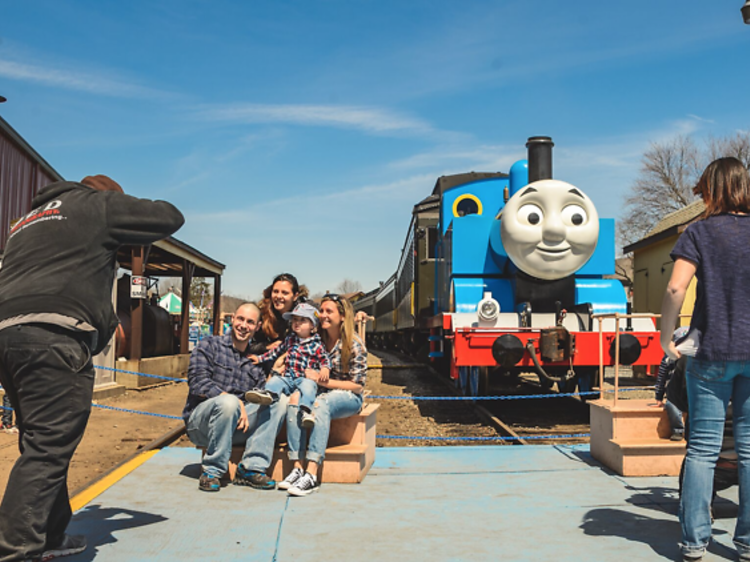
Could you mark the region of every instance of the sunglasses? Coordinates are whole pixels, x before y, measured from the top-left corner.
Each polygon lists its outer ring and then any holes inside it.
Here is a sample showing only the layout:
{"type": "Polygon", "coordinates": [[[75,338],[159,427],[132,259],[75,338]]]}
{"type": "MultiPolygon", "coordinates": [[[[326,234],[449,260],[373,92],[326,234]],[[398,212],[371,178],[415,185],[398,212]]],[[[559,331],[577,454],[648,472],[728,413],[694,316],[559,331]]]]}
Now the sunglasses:
{"type": "Polygon", "coordinates": [[[323,299],[325,299],[330,300],[338,303],[339,301],[340,303],[341,299],[340,295],[336,294],[329,294],[331,293],[323,295],[323,299]]]}

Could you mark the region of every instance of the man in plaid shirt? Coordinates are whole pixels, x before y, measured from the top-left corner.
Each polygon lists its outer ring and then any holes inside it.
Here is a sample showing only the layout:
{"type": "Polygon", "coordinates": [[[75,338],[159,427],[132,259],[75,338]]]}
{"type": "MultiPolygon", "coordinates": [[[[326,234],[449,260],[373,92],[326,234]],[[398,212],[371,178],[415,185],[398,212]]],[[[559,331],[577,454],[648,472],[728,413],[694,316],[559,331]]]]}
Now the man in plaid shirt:
{"type": "Polygon", "coordinates": [[[299,303],[291,313],[285,313],[284,318],[291,321],[292,332],[282,344],[260,356],[251,355],[250,359],[255,363],[262,363],[268,361],[275,361],[282,353],[286,352],[285,369],[283,374],[276,374],[269,379],[265,385],[265,389],[256,388],[245,393],[245,399],[250,402],[266,405],[276,402],[281,394],[288,396],[296,390],[300,392],[299,406],[303,413],[302,425],[308,429],[314,426],[315,420],[312,409],[317,393],[317,382],[306,377],[305,371],[309,369],[321,372],[318,379],[324,382],[328,380],[331,364],[320,337],[315,331],[319,312],[309,303],[299,303]]]}
{"type": "MultiPolygon", "coordinates": [[[[260,312],[256,304],[246,303],[239,307],[233,316],[230,334],[210,337],[201,341],[191,353],[188,375],[189,392],[183,414],[188,436],[195,445],[205,447],[199,489],[206,491],[220,491],[220,477],[227,472],[233,444],[246,444],[244,460],[252,446],[254,451],[262,448],[267,456],[271,455],[277,429],[283,419],[287,403],[278,403],[271,407],[262,409],[244,402],[244,393],[249,389],[262,386],[265,380],[264,371],[250,360],[249,345],[259,325],[260,312]],[[256,419],[270,417],[273,423],[261,423],[255,432],[256,419]]],[[[240,462],[233,483],[237,485],[246,485],[263,489],[275,488],[275,482],[262,473],[245,470],[240,462]]]]}

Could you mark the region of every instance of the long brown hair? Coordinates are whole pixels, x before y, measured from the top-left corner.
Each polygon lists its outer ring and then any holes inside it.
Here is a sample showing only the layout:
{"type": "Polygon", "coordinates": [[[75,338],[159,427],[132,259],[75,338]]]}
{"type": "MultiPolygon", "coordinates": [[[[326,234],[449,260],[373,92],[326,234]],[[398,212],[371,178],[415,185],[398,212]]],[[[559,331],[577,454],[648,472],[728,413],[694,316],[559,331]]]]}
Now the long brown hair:
{"type": "Polygon", "coordinates": [[[750,177],[746,168],[736,157],[724,157],[716,160],[708,165],[694,189],[693,193],[702,197],[706,207],[703,218],[730,212],[737,212],[750,213],[750,177]]]}
{"type": "Polygon", "coordinates": [[[257,304],[261,312],[261,330],[265,335],[268,341],[274,341],[283,336],[286,330],[287,323],[279,313],[274,309],[271,297],[274,285],[278,282],[287,282],[291,284],[292,288],[292,292],[295,297],[295,302],[301,298],[306,298],[309,292],[306,286],[300,286],[295,276],[288,273],[282,273],[274,278],[271,284],[263,290],[263,299],[257,304]]]}
{"type": "MultiPolygon", "coordinates": [[[[343,320],[341,325],[340,336],[341,344],[340,348],[341,352],[341,373],[349,373],[349,365],[352,354],[352,346],[355,339],[361,343],[361,341],[354,328],[354,313],[353,308],[349,300],[342,296],[329,294],[324,296],[321,301],[321,305],[326,302],[334,302],[343,320]]],[[[325,343],[328,338],[328,333],[321,328],[321,336],[325,343]]]]}

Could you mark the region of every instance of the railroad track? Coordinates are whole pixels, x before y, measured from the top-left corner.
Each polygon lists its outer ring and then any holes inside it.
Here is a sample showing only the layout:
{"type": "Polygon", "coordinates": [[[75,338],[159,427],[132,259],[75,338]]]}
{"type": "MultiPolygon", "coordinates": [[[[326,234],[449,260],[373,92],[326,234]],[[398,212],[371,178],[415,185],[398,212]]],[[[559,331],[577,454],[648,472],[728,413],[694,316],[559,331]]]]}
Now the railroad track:
{"type": "MultiPolygon", "coordinates": [[[[511,400],[489,400],[482,403],[473,402],[467,403],[467,407],[472,409],[476,416],[496,431],[499,436],[510,439],[510,444],[568,444],[589,442],[587,437],[539,439],[540,435],[552,435],[556,436],[588,434],[590,429],[588,415],[588,406],[577,397],[543,398],[537,399],[511,400]]],[[[396,352],[376,350],[377,355],[382,358],[382,365],[372,364],[370,368],[429,370],[434,378],[435,384],[442,390],[444,395],[460,395],[458,390],[450,380],[437,372],[428,365],[418,363],[408,356],[396,352]]],[[[516,385],[508,384],[501,379],[491,382],[489,395],[527,395],[534,394],[545,395],[540,386],[522,377],[516,385]]]]}

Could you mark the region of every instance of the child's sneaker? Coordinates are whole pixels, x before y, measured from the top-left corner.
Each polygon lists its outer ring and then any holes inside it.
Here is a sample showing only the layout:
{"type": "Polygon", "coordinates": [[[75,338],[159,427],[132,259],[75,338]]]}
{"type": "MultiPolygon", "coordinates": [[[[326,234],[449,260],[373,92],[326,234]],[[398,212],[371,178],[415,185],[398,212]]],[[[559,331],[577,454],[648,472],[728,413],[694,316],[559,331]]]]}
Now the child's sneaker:
{"type": "Polygon", "coordinates": [[[2,427],[4,432],[10,434],[18,434],[19,432],[18,428],[16,426],[12,425],[5,425],[3,426],[2,427]]]}
{"type": "Polygon", "coordinates": [[[272,404],[273,400],[272,395],[268,391],[262,390],[250,390],[245,393],[245,399],[247,402],[262,405],[268,405],[272,404]]]}
{"type": "Polygon", "coordinates": [[[674,431],[671,435],[670,440],[673,441],[682,441],[684,438],[684,432],[682,431],[674,431]]]}
{"type": "Polygon", "coordinates": [[[200,475],[199,481],[199,489],[203,491],[214,492],[220,491],[220,478],[212,476],[205,472],[200,475]]]}
{"type": "Polygon", "coordinates": [[[314,476],[308,472],[304,472],[306,473],[299,479],[295,485],[288,489],[288,494],[290,495],[299,497],[308,495],[319,490],[319,486],[314,476]]]}
{"type": "Polygon", "coordinates": [[[308,430],[313,428],[315,424],[315,418],[314,414],[309,412],[305,412],[302,417],[302,424],[303,428],[308,429],[308,430]]]}
{"type": "Polygon", "coordinates": [[[278,484],[278,490],[287,490],[296,484],[304,474],[304,472],[301,468],[295,467],[283,481],[278,484]]]}

